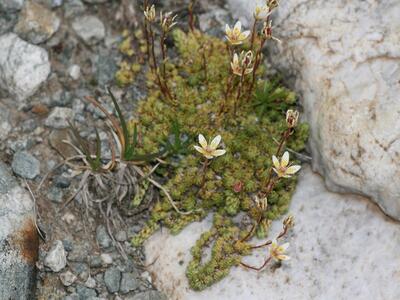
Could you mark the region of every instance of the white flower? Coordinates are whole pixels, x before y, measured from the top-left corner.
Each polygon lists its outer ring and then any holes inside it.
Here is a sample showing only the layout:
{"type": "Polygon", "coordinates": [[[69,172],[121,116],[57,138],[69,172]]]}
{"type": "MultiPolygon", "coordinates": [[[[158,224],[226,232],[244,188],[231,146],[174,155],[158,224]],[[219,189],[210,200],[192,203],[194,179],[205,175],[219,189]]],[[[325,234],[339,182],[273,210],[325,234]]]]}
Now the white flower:
{"type": "Polygon", "coordinates": [[[246,31],[242,32],[242,26],[240,21],[237,21],[233,28],[231,28],[227,23],[225,29],[226,36],[229,42],[233,45],[239,45],[243,43],[248,37],[250,35],[250,31],[246,31]]]}
{"type": "Polygon", "coordinates": [[[289,178],[293,175],[300,170],[301,166],[297,165],[290,166],[289,163],[289,153],[287,150],[283,155],[280,162],[278,159],[274,154],[272,157],[273,165],[274,165],[273,169],[276,174],[280,177],[289,178]]]}
{"type": "Polygon", "coordinates": [[[246,54],[243,50],[240,55],[240,57],[235,53],[232,60],[231,65],[232,70],[235,75],[242,76],[243,74],[243,68],[244,70],[244,75],[246,75],[252,72],[254,68],[250,66],[252,62],[253,56],[252,51],[248,51],[246,54]]]}
{"type": "Polygon", "coordinates": [[[199,134],[199,144],[202,146],[194,146],[195,149],[202,154],[208,159],[212,159],[219,156],[226,154],[226,150],[221,149],[217,149],[221,141],[221,137],[222,136],[218,135],[212,140],[210,144],[208,144],[205,138],[202,134],[199,134]]]}
{"type": "Polygon", "coordinates": [[[284,254],[289,246],[289,243],[284,243],[286,244],[279,245],[276,240],[273,240],[269,251],[272,258],[276,259],[274,260],[283,261],[288,260],[291,258],[288,256],[284,254]]]}

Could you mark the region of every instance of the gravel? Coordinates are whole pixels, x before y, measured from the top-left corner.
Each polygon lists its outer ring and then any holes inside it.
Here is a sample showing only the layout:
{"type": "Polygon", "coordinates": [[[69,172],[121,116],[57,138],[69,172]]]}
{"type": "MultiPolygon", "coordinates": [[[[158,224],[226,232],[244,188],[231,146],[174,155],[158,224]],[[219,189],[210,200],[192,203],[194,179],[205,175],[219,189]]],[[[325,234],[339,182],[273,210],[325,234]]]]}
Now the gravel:
{"type": "Polygon", "coordinates": [[[13,172],[17,175],[27,179],[33,179],[40,174],[40,162],[32,155],[28,152],[24,151],[20,151],[15,153],[13,157],[12,166],[13,172]]]}
{"type": "Polygon", "coordinates": [[[104,275],[104,281],[108,291],[111,293],[115,293],[119,291],[120,287],[121,275],[121,273],[118,268],[112,267],[107,270],[104,275]]]}

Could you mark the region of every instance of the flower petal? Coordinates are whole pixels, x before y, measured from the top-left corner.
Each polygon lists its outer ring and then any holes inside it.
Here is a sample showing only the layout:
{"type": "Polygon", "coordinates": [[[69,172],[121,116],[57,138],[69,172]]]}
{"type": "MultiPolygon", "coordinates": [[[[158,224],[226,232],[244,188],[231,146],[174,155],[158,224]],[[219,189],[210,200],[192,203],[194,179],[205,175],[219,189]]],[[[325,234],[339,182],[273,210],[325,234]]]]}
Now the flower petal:
{"type": "Polygon", "coordinates": [[[208,144],[205,138],[202,134],[201,134],[200,133],[198,137],[200,145],[204,148],[205,148],[209,145],[208,144]]]}
{"type": "Polygon", "coordinates": [[[196,145],[194,147],[196,151],[197,151],[204,155],[205,151],[203,148],[196,145]]]}
{"type": "Polygon", "coordinates": [[[243,40],[247,38],[250,34],[251,32],[248,30],[243,32],[240,34],[240,39],[243,40]]]}
{"type": "Polygon", "coordinates": [[[281,165],[282,167],[286,167],[289,163],[289,152],[287,151],[286,150],[281,159],[281,165]]]}
{"type": "Polygon", "coordinates": [[[286,251],[290,244],[291,243],[285,243],[281,245],[280,244],[280,248],[283,250],[281,251],[286,251]]]}
{"type": "Polygon", "coordinates": [[[294,166],[289,166],[291,167],[287,168],[286,173],[288,175],[292,175],[299,171],[301,168],[301,166],[297,165],[292,165],[294,166]]]}
{"type": "Polygon", "coordinates": [[[227,24],[226,23],[225,30],[226,34],[229,35],[231,31],[231,29],[229,25],[227,24]]]}
{"type": "Polygon", "coordinates": [[[217,148],[220,143],[221,139],[221,137],[222,136],[218,135],[211,141],[210,146],[210,148],[214,150],[217,148]]]}
{"type": "Polygon", "coordinates": [[[240,21],[237,21],[234,27],[234,30],[238,30],[240,33],[242,25],[240,21]]]}
{"type": "Polygon", "coordinates": [[[227,152],[225,151],[227,150],[221,149],[217,150],[214,150],[211,154],[216,157],[223,155],[227,152]]]}
{"type": "Polygon", "coordinates": [[[281,172],[280,172],[275,168],[273,168],[273,171],[280,177],[281,176],[281,172]]]}
{"type": "MultiPolygon", "coordinates": [[[[280,168],[280,163],[278,159],[274,154],[272,157],[273,164],[277,170],[278,169],[280,168]]],[[[276,169],[275,172],[277,173],[276,169]]]]}
{"type": "Polygon", "coordinates": [[[278,260],[285,261],[290,259],[290,257],[286,255],[280,254],[282,255],[277,255],[276,257],[278,260]]]}

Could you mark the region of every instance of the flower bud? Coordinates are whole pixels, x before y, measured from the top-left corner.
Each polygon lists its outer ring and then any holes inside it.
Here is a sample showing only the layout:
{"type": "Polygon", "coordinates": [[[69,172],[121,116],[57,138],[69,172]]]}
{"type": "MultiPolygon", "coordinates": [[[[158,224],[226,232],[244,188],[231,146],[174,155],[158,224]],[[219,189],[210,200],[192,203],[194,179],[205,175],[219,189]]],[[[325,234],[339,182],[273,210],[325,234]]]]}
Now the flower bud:
{"type": "Polygon", "coordinates": [[[144,11],[144,15],[147,21],[151,22],[155,22],[154,21],[156,17],[156,12],[154,4],[150,7],[148,5],[144,11]]]}
{"type": "Polygon", "coordinates": [[[283,223],[284,227],[289,228],[295,227],[294,226],[294,219],[293,215],[290,215],[284,219],[283,223]]]}
{"type": "Polygon", "coordinates": [[[287,125],[289,128],[293,128],[297,126],[299,116],[299,112],[294,110],[288,110],[286,114],[286,121],[287,125]]]}

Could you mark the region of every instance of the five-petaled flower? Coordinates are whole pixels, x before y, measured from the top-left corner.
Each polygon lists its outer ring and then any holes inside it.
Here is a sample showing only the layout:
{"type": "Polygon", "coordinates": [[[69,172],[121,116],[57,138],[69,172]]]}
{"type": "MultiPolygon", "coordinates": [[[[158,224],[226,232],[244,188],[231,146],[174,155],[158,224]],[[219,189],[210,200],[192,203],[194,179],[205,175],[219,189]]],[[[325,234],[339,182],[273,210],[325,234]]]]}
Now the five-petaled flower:
{"type": "Polygon", "coordinates": [[[242,51],[239,58],[237,53],[234,54],[233,59],[231,63],[232,72],[236,75],[239,76],[246,75],[252,73],[253,69],[251,66],[252,61],[253,57],[252,51],[250,51],[246,52],[242,51]]]}
{"type": "Polygon", "coordinates": [[[273,165],[274,165],[273,169],[276,174],[280,177],[289,178],[293,175],[300,170],[301,166],[297,165],[293,165],[293,166],[289,165],[289,153],[287,150],[283,155],[280,161],[278,159],[274,154],[272,157],[273,165]]]}
{"type": "Polygon", "coordinates": [[[275,260],[282,261],[288,260],[291,258],[287,255],[284,254],[289,246],[289,243],[284,243],[286,244],[279,245],[276,240],[273,240],[271,244],[269,252],[270,252],[271,257],[275,259],[275,260]]]}
{"type": "Polygon", "coordinates": [[[229,42],[233,45],[239,45],[243,43],[248,37],[250,35],[250,31],[243,31],[242,33],[242,26],[240,21],[237,21],[233,28],[231,28],[227,23],[225,29],[226,36],[229,42]]]}
{"type": "Polygon", "coordinates": [[[200,146],[194,145],[195,149],[208,159],[212,159],[219,156],[226,154],[226,150],[222,149],[217,149],[221,141],[221,137],[222,136],[218,135],[208,144],[208,143],[205,138],[202,134],[199,134],[199,138],[198,136],[200,146]]]}

